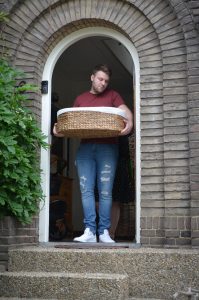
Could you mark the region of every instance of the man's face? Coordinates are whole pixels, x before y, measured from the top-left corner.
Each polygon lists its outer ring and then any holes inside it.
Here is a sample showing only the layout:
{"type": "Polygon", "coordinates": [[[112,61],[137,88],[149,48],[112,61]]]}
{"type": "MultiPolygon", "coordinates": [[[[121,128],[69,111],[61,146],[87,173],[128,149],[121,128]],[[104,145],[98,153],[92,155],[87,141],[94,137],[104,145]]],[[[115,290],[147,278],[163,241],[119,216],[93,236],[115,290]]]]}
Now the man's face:
{"type": "Polygon", "coordinates": [[[91,75],[92,86],[91,89],[91,93],[96,94],[102,93],[107,87],[109,83],[110,77],[109,79],[109,75],[108,75],[102,71],[99,71],[94,74],[91,75]]]}

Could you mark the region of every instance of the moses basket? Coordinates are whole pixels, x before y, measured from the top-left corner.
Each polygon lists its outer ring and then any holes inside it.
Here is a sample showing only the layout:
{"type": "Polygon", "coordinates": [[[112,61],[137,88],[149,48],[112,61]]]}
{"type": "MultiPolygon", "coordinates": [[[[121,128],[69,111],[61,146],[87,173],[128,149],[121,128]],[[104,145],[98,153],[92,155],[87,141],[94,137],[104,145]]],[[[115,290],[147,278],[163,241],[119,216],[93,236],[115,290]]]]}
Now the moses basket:
{"type": "Polygon", "coordinates": [[[57,112],[57,132],[62,134],[67,137],[88,138],[93,138],[114,137],[119,135],[121,131],[124,127],[125,112],[119,108],[109,107],[79,107],[75,108],[68,108],[62,109],[57,112]]]}

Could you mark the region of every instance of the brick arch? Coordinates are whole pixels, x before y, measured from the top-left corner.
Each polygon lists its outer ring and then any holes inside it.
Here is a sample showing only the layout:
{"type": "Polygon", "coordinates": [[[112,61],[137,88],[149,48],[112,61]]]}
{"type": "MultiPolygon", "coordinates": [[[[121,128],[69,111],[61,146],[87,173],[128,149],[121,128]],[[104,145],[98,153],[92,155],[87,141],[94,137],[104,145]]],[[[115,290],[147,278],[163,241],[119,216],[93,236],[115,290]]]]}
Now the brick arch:
{"type": "MultiPolygon", "coordinates": [[[[54,29],[54,34],[49,34],[50,38],[45,42],[45,51],[39,50],[38,54],[34,52],[30,64],[35,65],[35,58],[37,59],[38,69],[38,73],[42,72],[43,67],[42,66],[45,62],[45,54],[47,57],[58,41],[63,38],[66,34],[84,27],[95,26],[101,25],[101,26],[120,29],[126,35],[134,42],[135,41],[140,58],[142,83],[141,84],[141,95],[143,106],[143,137],[142,139],[143,143],[142,147],[143,159],[143,169],[147,164],[145,162],[146,158],[150,157],[151,161],[157,160],[160,166],[158,170],[154,168],[152,180],[155,182],[148,182],[147,176],[142,178],[143,188],[142,192],[143,202],[143,211],[145,215],[147,214],[149,209],[145,208],[145,204],[148,200],[150,194],[152,198],[156,193],[156,205],[161,206],[162,216],[164,213],[164,207],[163,160],[163,118],[162,97],[163,93],[162,76],[162,60],[161,51],[157,35],[150,23],[142,13],[133,6],[121,3],[116,5],[121,13],[121,10],[125,16],[126,22],[124,22],[124,16],[117,16],[118,11],[115,11],[112,16],[113,20],[107,17],[106,10],[102,16],[92,18],[79,20],[71,22],[60,29],[58,25],[54,29]],[[153,136],[156,129],[153,128],[152,119],[158,119],[158,135],[153,136]],[[139,25],[145,23],[147,30],[144,34],[139,26],[139,25]],[[156,105],[147,105],[148,98],[151,102],[156,101],[156,105]],[[135,17],[133,26],[131,19],[133,14],[135,17]],[[161,169],[162,174],[157,174],[155,173],[161,169]],[[147,79],[150,74],[151,80],[147,79]],[[102,17],[109,19],[109,20],[102,19],[102,17]],[[131,30],[132,26],[134,27],[134,31],[131,30]],[[126,14],[128,10],[128,16],[126,14]]],[[[31,28],[28,28],[27,33],[18,49],[16,57],[16,62],[20,67],[20,62],[24,57],[22,53],[26,46],[26,42],[29,37],[31,31],[35,32],[40,21],[37,17],[36,22],[31,23],[31,28]]],[[[46,16],[44,13],[45,22],[54,15],[56,11],[56,7],[51,8],[51,14],[46,10],[46,16]]],[[[68,19],[64,19],[66,23],[68,19]]]]}
{"type": "Polygon", "coordinates": [[[51,52],[55,45],[56,45],[67,35],[80,29],[85,28],[101,27],[113,29],[121,33],[128,38],[129,38],[127,34],[123,31],[122,32],[121,28],[114,24],[110,22],[100,19],[85,19],[81,20],[75,21],[66,25],[59,29],[59,31],[54,33],[45,43],[44,48],[41,54],[41,56],[45,56],[44,62],[46,59],[51,52]]]}
{"type": "Polygon", "coordinates": [[[190,177],[191,207],[191,213],[190,211],[191,221],[191,233],[192,237],[191,241],[193,246],[198,246],[199,242],[198,236],[199,224],[199,204],[198,200],[199,190],[198,179],[199,167],[199,147],[197,146],[198,138],[198,120],[199,116],[198,109],[198,98],[199,88],[197,76],[199,74],[198,57],[199,38],[198,34],[199,28],[197,21],[198,14],[196,3],[192,2],[185,2],[182,0],[178,0],[177,4],[174,0],[171,0],[171,5],[175,12],[180,22],[183,31],[186,37],[185,42],[186,42],[187,56],[187,67],[189,71],[188,82],[188,98],[189,120],[189,139],[190,159],[189,163],[190,177]],[[192,16],[190,15],[190,11],[192,11],[192,16]]]}
{"type": "MultiPolygon", "coordinates": [[[[140,58],[141,74],[141,112],[142,144],[141,148],[142,172],[142,243],[165,243],[165,234],[161,230],[165,228],[161,220],[166,220],[164,224],[169,228],[174,219],[173,216],[174,212],[179,218],[188,214],[189,206],[189,175],[187,168],[189,162],[187,154],[188,148],[187,136],[183,137],[188,127],[187,118],[187,67],[186,62],[187,56],[183,33],[178,20],[170,5],[170,1],[161,0],[155,1],[118,1],[114,0],[106,1],[52,1],[50,5],[45,1],[37,0],[33,2],[25,1],[12,12],[12,22],[7,29],[7,33],[14,36],[14,42],[11,48],[15,58],[15,65],[23,68],[36,83],[40,82],[43,68],[47,57],[57,42],[72,31],[91,26],[102,26],[116,29],[129,37],[136,48],[140,58]],[[178,209],[178,199],[183,199],[186,206],[178,209]],[[26,17],[19,22],[20,16],[27,12],[26,17]],[[173,132],[177,133],[176,142],[172,138],[173,132]],[[178,191],[173,191],[177,184],[178,191]]],[[[39,115],[40,105],[40,95],[36,95],[34,103],[34,109],[39,115]]],[[[179,221],[175,217],[175,222],[179,221]]]]}

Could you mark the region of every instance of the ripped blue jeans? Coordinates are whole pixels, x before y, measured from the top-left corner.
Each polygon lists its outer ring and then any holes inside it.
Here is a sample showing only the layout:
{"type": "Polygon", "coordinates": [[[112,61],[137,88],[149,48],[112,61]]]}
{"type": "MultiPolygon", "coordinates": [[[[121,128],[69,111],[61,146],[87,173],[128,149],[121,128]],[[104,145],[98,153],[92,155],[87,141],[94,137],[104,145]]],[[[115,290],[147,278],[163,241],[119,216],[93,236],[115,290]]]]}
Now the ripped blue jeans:
{"type": "Polygon", "coordinates": [[[99,212],[98,234],[103,234],[104,229],[109,229],[111,225],[110,216],[111,216],[112,196],[112,191],[118,157],[118,144],[106,144],[82,143],[79,148],[77,152],[76,159],[76,164],[79,178],[82,201],[84,216],[84,220],[85,228],[89,228],[95,235],[96,231],[96,217],[95,194],[95,185],[97,181],[98,192],[99,194],[99,212]]]}

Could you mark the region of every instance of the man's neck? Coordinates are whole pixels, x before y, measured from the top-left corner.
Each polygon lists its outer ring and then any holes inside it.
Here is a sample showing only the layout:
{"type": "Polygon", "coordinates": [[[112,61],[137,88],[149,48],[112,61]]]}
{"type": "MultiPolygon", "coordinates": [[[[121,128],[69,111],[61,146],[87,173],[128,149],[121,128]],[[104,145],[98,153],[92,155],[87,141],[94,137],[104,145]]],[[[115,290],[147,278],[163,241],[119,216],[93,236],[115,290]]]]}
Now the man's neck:
{"type": "Polygon", "coordinates": [[[90,93],[93,94],[97,95],[99,93],[97,93],[92,90],[90,90],[90,93]]]}

